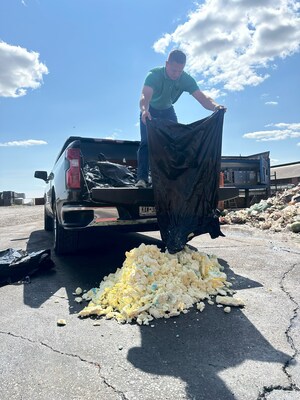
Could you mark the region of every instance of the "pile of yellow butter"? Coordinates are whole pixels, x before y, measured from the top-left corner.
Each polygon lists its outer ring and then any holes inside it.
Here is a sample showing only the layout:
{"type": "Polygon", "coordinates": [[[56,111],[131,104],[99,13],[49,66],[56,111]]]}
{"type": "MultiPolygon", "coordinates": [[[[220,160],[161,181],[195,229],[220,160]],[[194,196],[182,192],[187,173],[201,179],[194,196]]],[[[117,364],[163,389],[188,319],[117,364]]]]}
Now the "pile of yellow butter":
{"type": "MultiPolygon", "coordinates": [[[[84,300],[90,300],[89,304],[79,313],[80,318],[93,315],[104,316],[109,319],[114,318],[121,323],[136,321],[139,324],[147,325],[155,318],[168,318],[187,312],[195,303],[198,310],[203,311],[205,304],[201,301],[207,299],[211,305],[211,295],[222,299],[217,303],[222,304],[222,300],[228,300],[224,304],[230,305],[230,296],[234,292],[230,289],[231,283],[226,281],[227,277],[218,261],[216,256],[203,253],[192,249],[187,246],[181,251],[175,254],[161,251],[157,246],[143,244],[126,253],[126,258],[121,268],[105,277],[98,288],[93,288],[83,295],[84,300]]],[[[243,306],[242,302],[237,299],[235,306],[243,306]]]]}

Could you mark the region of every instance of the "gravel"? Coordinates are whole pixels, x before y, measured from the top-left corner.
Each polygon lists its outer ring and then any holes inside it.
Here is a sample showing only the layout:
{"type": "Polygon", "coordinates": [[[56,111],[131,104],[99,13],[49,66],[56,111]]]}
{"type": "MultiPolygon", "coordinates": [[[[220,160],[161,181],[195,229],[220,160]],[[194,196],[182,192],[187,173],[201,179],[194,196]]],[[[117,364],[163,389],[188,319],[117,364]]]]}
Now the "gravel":
{"type": "Polygon", "coordinates": [[[37,205],[33,206],[29,205],[22,205],[18,206],[14,205],[10,206],[5,207],[5,206],[0,207],[0,227],[12,226],[34,222],[41,220],[43,220],[44,210],[44,205],[37,205]]]}

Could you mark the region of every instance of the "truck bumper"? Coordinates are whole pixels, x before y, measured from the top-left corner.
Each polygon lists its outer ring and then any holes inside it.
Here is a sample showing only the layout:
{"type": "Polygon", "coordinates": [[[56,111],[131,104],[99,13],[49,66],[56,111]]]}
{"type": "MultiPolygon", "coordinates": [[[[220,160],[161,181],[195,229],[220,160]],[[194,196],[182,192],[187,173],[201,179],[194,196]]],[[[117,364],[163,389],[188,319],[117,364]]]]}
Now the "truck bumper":
{"type": "MultiPolygon", "coordinates": [[[[91,190],[91,197],[94,202],[97,202],[98,206],[89,206],[82,204],[63,204],[61,208],[61,224],[66,229],[79,229],[93,227],[104,227],[126,231],[150,231],[159,229],[155,213],[151,212],[151,208],[155,206],[152,187],[144,189],[133,187],[127,188],[95,188],[91,190]]],[[[219,201],[227,200],[231,198],[238,197],[240,191],[236,188],[230,187],[221,187],[219,190],[219,201]]]]}
{"type": "Polygon", "coordinates": [[[61,210],[62,222],[62,226],[66,229],[79,229],[97,227],[103,227],[125,231],[145,231],[158,230],[157,218],[151,216],[149,217],[145,216],[135,219],[120,219],[118,211],[115,207],[89,207],[82,205],[69,205],[67,204],[62,206],[61,210]]]}

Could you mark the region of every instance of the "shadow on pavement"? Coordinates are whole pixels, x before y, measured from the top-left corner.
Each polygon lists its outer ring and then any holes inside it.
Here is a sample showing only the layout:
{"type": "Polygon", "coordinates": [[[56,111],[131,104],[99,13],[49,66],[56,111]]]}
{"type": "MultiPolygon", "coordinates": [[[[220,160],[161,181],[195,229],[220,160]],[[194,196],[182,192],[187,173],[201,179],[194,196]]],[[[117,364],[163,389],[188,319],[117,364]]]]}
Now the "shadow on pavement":
{"type": "MultiPolygon", "coordinates": [[[[195,309],[191,309],[189,313],[166,320],[155,320],[155,330],[148,326],[140,326],[141,340],[141,346],[129,349],[127,359],[136,368],[147,373],[163,376],[169,376],[179,378],[186,383],[187,398],[200,400],[235,399],[234,395],[221,378],[221,374],[227,370],[250,360],[284,364],[289,360],[290,356],[275,349],[261,334],[240,309],[233,309],[230,314],[225,314],[223,309],[207,305],[202,314],[195,309]]],[[[52,258],[56,265],[54,270],[32,277],[32,284],[24,285],[24,303],[30,307],[37,308],[60,289],[65,288],[69,301],[69,307],[70,313],[76,313],[83,308],[82,304],[75,304],[73,292],[78,286],[84,289],[96,288],[105,275],[115,272],[117,268],[122,266],[125,256],[125,252],[143,243],[156,245],[163,248],[162,242],[141,234],[109,234],[90,238],[85,250],[73,255],[58,257],[52,252],[52,258]]],[[[218,260],[223,266],[229,280],[234,277],[234,289],[252,288],[262,286],[259,282],[234,274],[225,260],[218,260]]],[[[27,251],[33,251],[51,247],[51,242],[49,234],[42,231],[32,232],[28,245],[27,251]]],[[[234,376],[234,385],[238,385],[239,378],[234,376]]],[[[243,398],[248,398],[245,392],[243,398]]]]}
{"type": "Polygon", "coordinates": [[[232,289],[237,290],[247,289],[252,288],[260,287],[264,286],[261,283],[257,282],[245,277],[236,274],[231,270],[229,265],[225,260],[218,258],[219,263],[223,266],[224,270],[224,274],[225,273],[227,277],[227,281],[231,282],[232,284],[232,289]]]}
{"type": "MultiPolygon", "coordinates": [[[[165,321],[159,320],[155,322],[155,330],[143,325],[140,329],[141,333],[141,346],[129,350],[128,359],[135,367],[147,373],[178,378],[186,382],[187,398],[200,400],[217,399],[228,400],[237,398],[225,384],[221,377],[222,372],[241,364],[249,360],[272,363],[279,363],[283,366],[290,358],[287,354],[278,351],[269,343],[245,316],[240,309],[233,309],[229,316],[221,309],[207,305],[203,313],[198,313],[194,310],[177,318],[165,321]]],[[[233,387],[239,386],[239,391],[243,392],[242,383],[245,377],[234,376],[232,379],[233,387]]],[[[249,399],[249,393],[245,392],[239,398],[249,399]]],[[[253,377],[256,373],[251,371],[249,375],[253,377]]]]}
{"type": "Polygon", "coordinates": [[[162,242],[156,239],[150,238],[144,235],[134,233],[130,234],[119,234],[108,232],[103,235],[96,233],[86,238],[81,250],[71,255],[60,256],[56,256],[52,248],[52,234],[42,231],[34,231],[30,236],[26,250],[30,252],[48,248],[51,248],[51,257],[55,264],[55,268],[49,271],[41,271],[31,276],[31,284],[24,284],[24,304],[34,308],[38,308],[59,290],[64,287],[69,301],[69,308],[70,314],[76,313],[80,311],[86,303],[78,304],[74,302],[74,292],[77,287],[88,290],[94,287],[98,287],[104,276],[115,272],[117,268],[121,268],[126,256],[125,252],[139,246],[141,243],[152,244],[162,247],[162,242]]]}

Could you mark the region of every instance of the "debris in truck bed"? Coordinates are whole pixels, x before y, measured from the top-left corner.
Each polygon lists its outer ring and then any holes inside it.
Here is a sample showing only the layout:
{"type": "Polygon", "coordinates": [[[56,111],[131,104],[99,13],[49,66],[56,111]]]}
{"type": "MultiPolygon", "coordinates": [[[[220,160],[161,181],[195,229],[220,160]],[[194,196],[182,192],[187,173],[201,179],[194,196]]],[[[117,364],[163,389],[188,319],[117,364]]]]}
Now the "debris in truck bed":
{"type": "Polygon", "coordinates": [[[108,161],[90,161],[84,165],[83,170],[83,175],[86,183],[89,189],[96,187],[117,187],[134,186],[136,180],[136,176],[135,169],[122,165],[116,163],[112,163],[108,161]]]}
{"type": "Polygon", "coordinates": [[[226,281],[227,277],[218,261],[216,256],[193,250],[187,246],[181,251],[175,254],[164,253],[157,246],[143,244],[126,253],[126,257],[122,268],[104,278],[99,288],[93,288],[82,297],[91,301],[79,314],[80,318],[93,315],[104,316],[108,319],[113,318],[122,323],[135,321],[139,324],[147,325],[155,318],[166,318],[177,316],[181,313],[185,313],[195,304],[198,310],[202,311],[205,305],[201,300],[210,300],[211,296],[215,296],[219,294],[233,295],[234,291],[230,288],[232,284],[226,281]]]}
{"type": "Polygon", "coordinates": [[[276,232],[285,231],[290,231],[296,233],[300,233],[300,184],[299,184],[293,188],[281,192],[277,192],[276,195],[271,197],[266,200],[262,200],[258,203],[253,205],[249,208],[228,212],[224,210],[224,216],[219,220],[224,224],[247,224],[263,230],[268,230],[276,232]]]}

